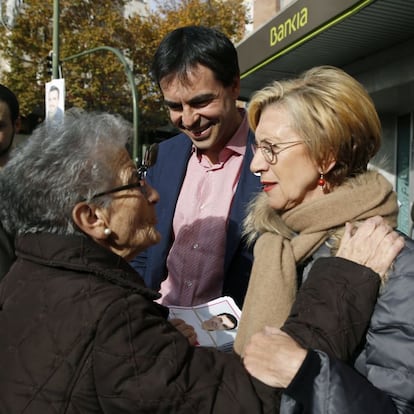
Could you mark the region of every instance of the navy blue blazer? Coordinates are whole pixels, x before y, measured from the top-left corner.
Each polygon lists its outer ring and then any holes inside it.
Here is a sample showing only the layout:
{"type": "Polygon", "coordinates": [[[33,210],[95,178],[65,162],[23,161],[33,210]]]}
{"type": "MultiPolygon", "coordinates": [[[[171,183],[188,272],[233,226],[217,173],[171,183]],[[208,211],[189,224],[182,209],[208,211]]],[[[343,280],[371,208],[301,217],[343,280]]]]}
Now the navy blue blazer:
{"type": "MultiPolygon", "coordinates": [[[[157,228],[162,236],[161,241],[156,245],[149,248],[132,260],[131,264],[144,279],[148,286],[158,291],[161,283],[167,276],[166,263],[167,256],[172,245],[173,233],[172,225],[176,204],[185,175],[189,158],[191,155],[192,141],[183,133],[160,143],[157,162],[148,172],[147,181],[160,193],[160,200],[156,207],[158,221],[157,228]]],[[[253,257],[251,248],[247,248],[241,236],[242,222],[246,214],[247,204],[260,189],[260,179],[250,172],[250,163],[253,157],[252,146],[254,139],[253,133],[249,132],[248,141],[239,181],[232,204],[228,223],[224,271],[223,295],[230,295],[240,307],[242,306],[248,285],[253,257]]]]}

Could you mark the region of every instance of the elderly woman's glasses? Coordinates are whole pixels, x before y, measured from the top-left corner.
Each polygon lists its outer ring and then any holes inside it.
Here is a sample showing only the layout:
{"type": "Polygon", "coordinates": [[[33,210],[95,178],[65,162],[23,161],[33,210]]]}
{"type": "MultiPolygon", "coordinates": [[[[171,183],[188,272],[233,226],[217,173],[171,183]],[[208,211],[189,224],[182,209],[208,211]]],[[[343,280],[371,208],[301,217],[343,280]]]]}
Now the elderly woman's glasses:
{"type": "Polygon", "coordinates": [[[255,143],[252,145],[253,153],[256,153],[257,149],[260,149],[266,161],[271,164],[276,164],[278,160],[277,157],[281,152],[286,150],[296,145],[303,144],[305,141],[296,141],[284,142],[283,144],[274,144],[264,141],[259,145],[255,143]],[[281,148],[282,145],[284,146],[281,148]]]}
{"type": "Polygon", "coordinates": [[[151,144],[147,149],[144,156],[142,164],[136,169],[135,174],[135,183],[128,184],[116,187],[110,190],[109,190],[95,194],[91,197],[91,199],[121,191],[134,188],[140,188],[144,195],[146,195],[145,190],[145,182],[144,180],[146,176],[148,168],[154,165],[156,161],[158,152],[158,144],[151,144]]]}

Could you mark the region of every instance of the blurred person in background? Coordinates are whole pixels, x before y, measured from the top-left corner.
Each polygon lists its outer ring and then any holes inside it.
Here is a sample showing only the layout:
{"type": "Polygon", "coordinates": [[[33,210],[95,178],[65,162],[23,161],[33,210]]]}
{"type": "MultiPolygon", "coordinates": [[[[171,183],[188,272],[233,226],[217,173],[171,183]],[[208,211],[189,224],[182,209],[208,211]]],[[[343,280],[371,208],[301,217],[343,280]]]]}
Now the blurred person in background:
{"type": "MultiPolygon", "coordinates": [[[[5,165],[9,158],[14,142],[15,135],[18,133],[21,125],[21,121],[19,111],[19,103],[15,94],[8,88],[0,83],[0,169],[5,165]]],[[[11,239],[4,231],[0,221],[0,280],[7,272],[15,258],[13,244],[11,239]]]]}
{"type": "Polygon", "coordinates": [[[15,136],[19,131],[21,125],[21,121],[19,111],[19,103],[14,93],[4,85],[0,84],[0,168],[6,164],[11,150],[12,149],[15,136]]]}

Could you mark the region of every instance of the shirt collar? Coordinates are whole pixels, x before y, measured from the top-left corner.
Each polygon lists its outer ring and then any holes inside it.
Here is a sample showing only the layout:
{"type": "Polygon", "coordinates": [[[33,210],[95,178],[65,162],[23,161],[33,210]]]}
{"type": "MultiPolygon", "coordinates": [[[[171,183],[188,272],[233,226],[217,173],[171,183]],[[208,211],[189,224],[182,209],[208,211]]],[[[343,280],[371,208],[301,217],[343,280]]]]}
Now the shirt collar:
{"type": "Polygon", "coordinates": [[[241,155],[244,155],[246,150],[247,139],[249,128],[246,111],[243,109],[239,109],[239,110],[243,117],[241,123],[239,127],[235,133],[229,141],[225,147],[226,148],[231,150],[241,155]]]}

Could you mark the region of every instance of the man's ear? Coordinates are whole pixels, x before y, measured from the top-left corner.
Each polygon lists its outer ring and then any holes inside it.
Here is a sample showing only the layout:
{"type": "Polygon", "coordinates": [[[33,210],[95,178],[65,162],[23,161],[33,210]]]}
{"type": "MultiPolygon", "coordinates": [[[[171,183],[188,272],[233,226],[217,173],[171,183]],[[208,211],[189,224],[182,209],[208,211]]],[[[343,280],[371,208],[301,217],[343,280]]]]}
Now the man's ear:
{"type": "Polygon", "coordinates": [[[92,239],[100,240],[107,239],[109,235],[105,235],[104,231],[107,226],[105,216],[103,213],[101,208],[92,204],[92,205],[85,202],[80,202],[75,205],[72,211],[72,218],[75,223],[85,234],[89,235],[92,239]]]}
{"type": "Polygon", "coordinates": [[[240,94],[240,76],[239,78],[238,76],[234,78],[232,85],[232,91],[233,97],[236,101],[239,98],[240,94]]]}

